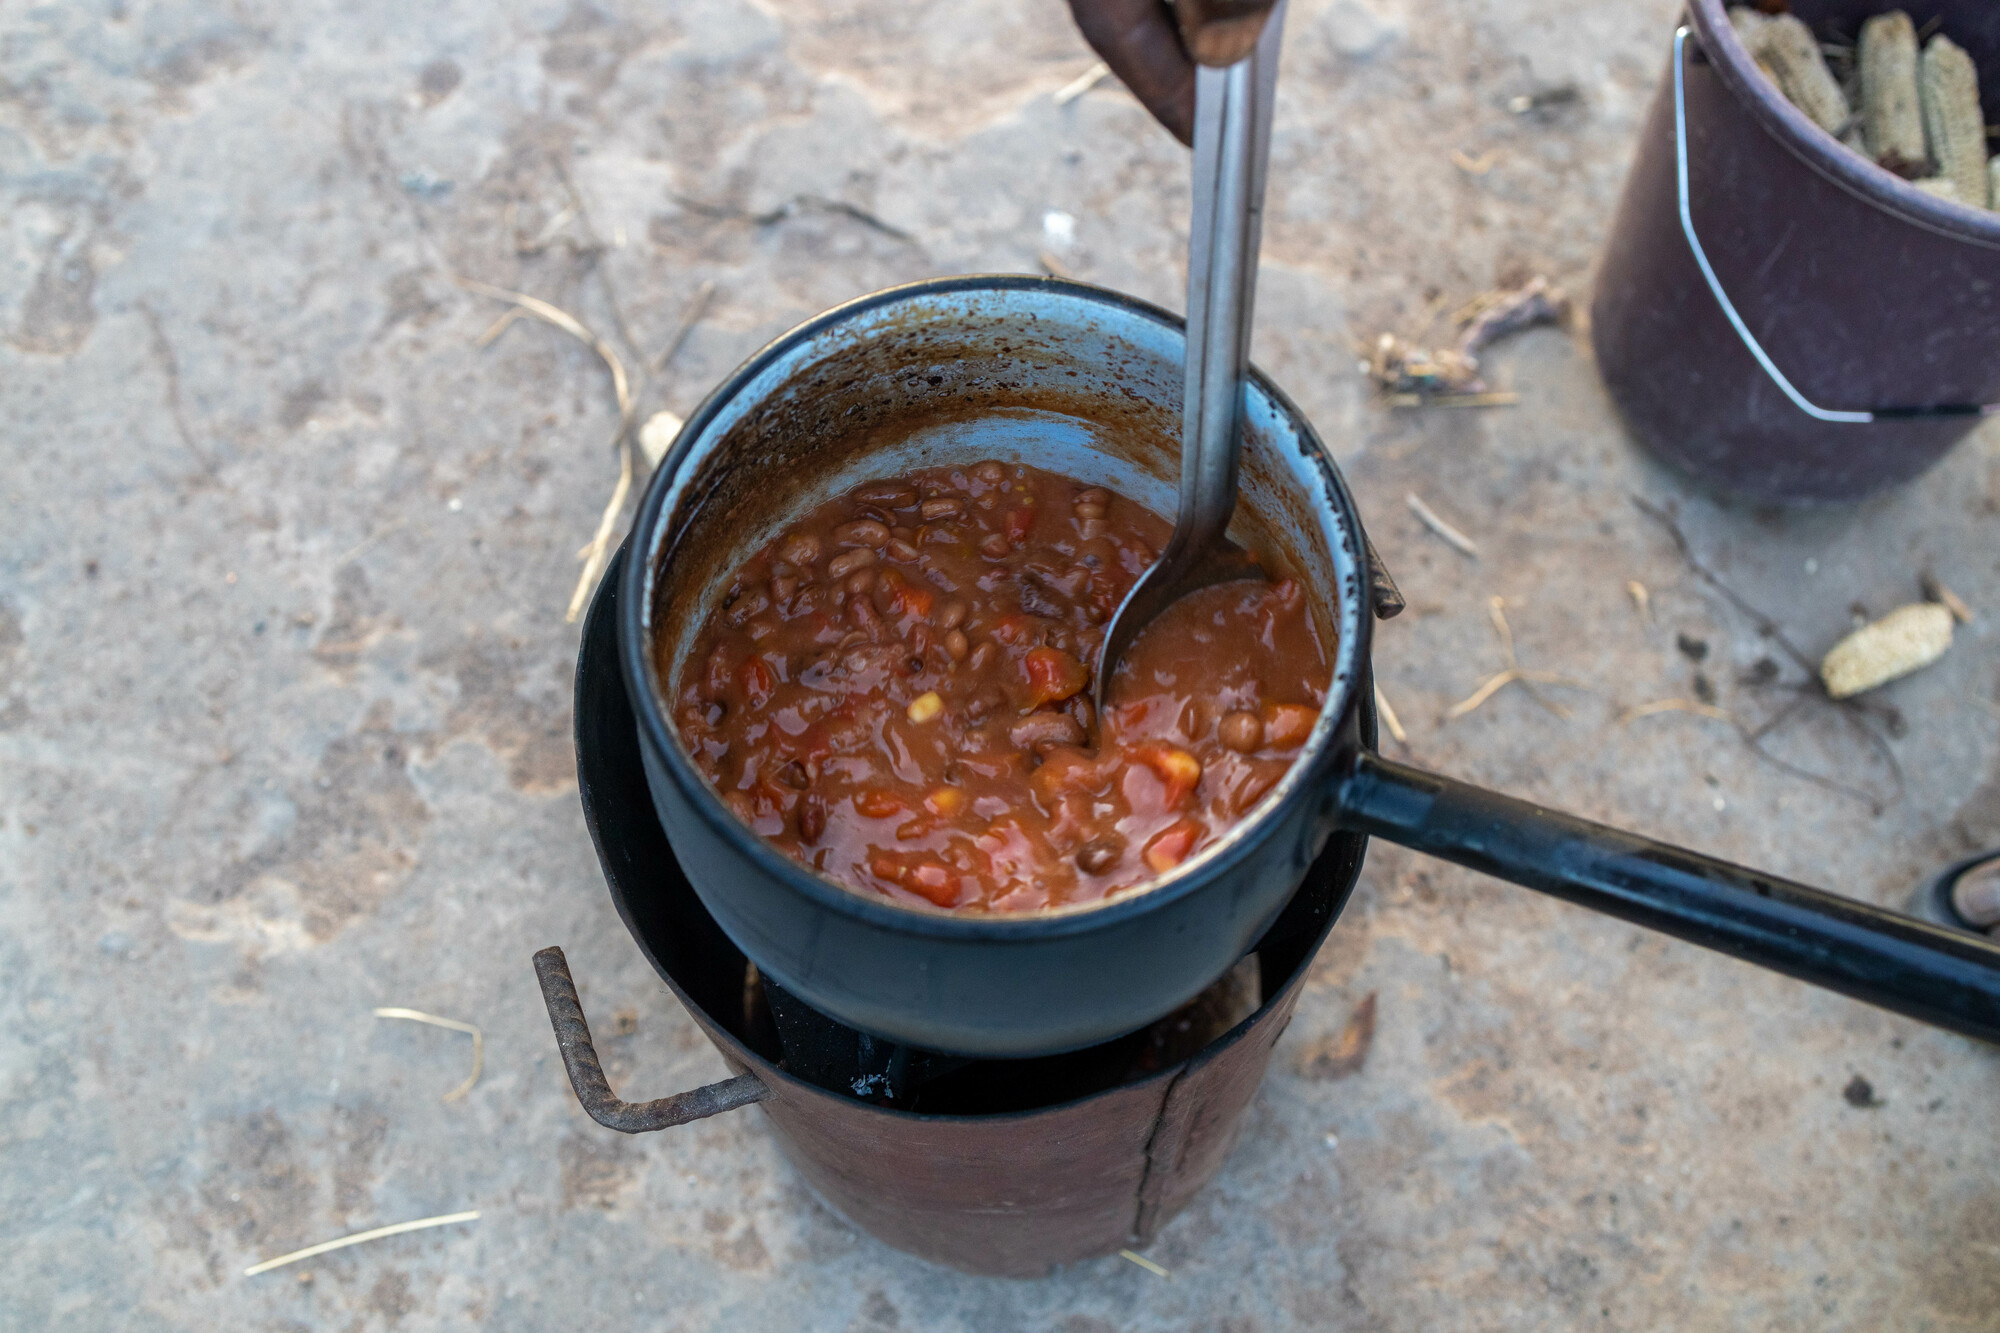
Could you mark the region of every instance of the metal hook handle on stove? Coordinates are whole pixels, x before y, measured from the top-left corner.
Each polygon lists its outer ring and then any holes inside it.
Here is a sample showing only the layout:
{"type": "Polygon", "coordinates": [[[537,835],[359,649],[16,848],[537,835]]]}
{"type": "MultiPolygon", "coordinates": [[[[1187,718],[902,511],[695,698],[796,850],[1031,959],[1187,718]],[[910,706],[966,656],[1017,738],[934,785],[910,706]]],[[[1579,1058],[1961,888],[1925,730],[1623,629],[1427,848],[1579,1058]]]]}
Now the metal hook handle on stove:
{"type": "Polygon", "coordinates": [[[1677,185],[1679,219],[1687,244],[1709,289],[1740,340],[1769,378],[1797,408],[1819,421],[1838,424],[1865,424],[1885,420],[1988,415],[2000,410],[2000,405],[1950,404],[1921,407],[1898,407],[1856,411],[1824,408],[1810,401],[1777,366],[1743,319],[1712,266],[1698,236],[1692,219],[1685,89],[1685,47],[1690,29],[1682,24],[1675,33],[1673,52],[1673,79],[1677,185]]]}
{"type": "Polygon", "coordinates": [[[636,1134],[669,1128],[766,1100],[773,1093],[753,1072],[651,1102],[633,1103],[621,1100],[611,1089],[596,1052],[563,951],[551,945],[532,956],[541,990],[573,1090],[581,1105],[599,1124],[621,1132],[636,1134]]]}
{"type": "Polygon", "coordinates": [[[1902,1014],[1988,1042],[2000,1043],[2000,944],[1968,934],[1419,770],[1363,751],[1335,784],[1336,819],[1343,827],[1398,843],[1902,1014]]]}

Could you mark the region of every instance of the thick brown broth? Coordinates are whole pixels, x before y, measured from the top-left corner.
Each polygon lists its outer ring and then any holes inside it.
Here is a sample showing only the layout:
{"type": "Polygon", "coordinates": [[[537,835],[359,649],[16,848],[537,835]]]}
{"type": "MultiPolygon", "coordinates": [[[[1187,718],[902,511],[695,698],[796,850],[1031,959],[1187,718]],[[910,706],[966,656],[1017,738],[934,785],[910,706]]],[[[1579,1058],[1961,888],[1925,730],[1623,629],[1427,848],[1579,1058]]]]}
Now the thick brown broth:
{"type": "Polygon", "coordinates": [[[1294,582],[1221,584],[1175,604],[1125,656],[1101,728],[1091,712],[1090,674],[1108,618],[1170,534],[1167,521],[1121,496],[1037,469],[988,462],[867,483],[807,514],[741,566],[700,631],[674,692],[674,721],[694,762],[743,821],[786,853],[860,892],[968,911],[1015,912],[1097,900],[1166,873],[1239,820],[1283,775],[1317,719],[1331,672],[1301,591],[1294,582]]]}

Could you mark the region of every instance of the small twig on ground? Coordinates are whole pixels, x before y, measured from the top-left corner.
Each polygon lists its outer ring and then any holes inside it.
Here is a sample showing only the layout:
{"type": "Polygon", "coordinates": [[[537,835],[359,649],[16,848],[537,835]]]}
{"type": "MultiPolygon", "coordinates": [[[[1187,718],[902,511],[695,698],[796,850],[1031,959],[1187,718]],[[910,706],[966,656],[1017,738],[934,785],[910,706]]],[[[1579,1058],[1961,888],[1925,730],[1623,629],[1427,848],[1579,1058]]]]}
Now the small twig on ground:
{"type": "Polygon", "coordinates": [[[429,1228],[477,1220],[481,1215],[478,1209],[437,1216],[376,1228],[315,1245],[250,1266],[243,1271],[247,1278],[302,1260],[360,1243],[429,1228]]]}
{"type": "Polygon", "coordinates": [[[1567,298],[1544,278],[1538,276],[1516,289],[1483,293],[1454,313],[1453,322],[1463,325],[1454,347],[1424,347],[1384,332],[1370,349],[1362,349],[1362,370],[1374,380],[1392,407],[1450,406],[1477,407],[1511,405],[1519,400],[1516,394],[1491,392],[1481,375],[1481,352],[1499,339],[1538,324],[1563,321],[1569,312],[1567,298]]]}
{"type": "Polygon", "coordinates": [[[1793,702],[1753,729],[1736,722],[1739,735],[1752,752],[1778,769],[1824,789],[1862,801],[1878,816],[1903,796],[1906,784],[1902,767],[1893,749],[1865,720],[1880,706],[1862,697],[1838,702],[1827,697],[1817,664],[1788,638],[1779,622],[1747,601],[1696,557],[1689,540],[1672,513],[1635,495],[1634,506],[1666,530],[1687,568],[1751,622],[1761,636],[1773,642],[1805,673],[1806,679],[1793,702]],[[1893,790],[1885,800],[1869,791],[1805,769],[1775,755],[1765,747],[1764,739],[1807,704],[1816,701],[1828,705],[1883,761],[1891,776],[1893,790]]]}
{"type": "Polygon", "coordinates": [[[1488,173],[1498,161],[1499,154],[1497,149],[1490,149],[1480,154],[1475,158],[1458,149],[1453,149],[1450,156],[1453,164],[1470,175],[1481,176],[1488,173]]]}
{"type": "Polygon", "coordinates": [[[1959,624],[1970,624],[1975,617],[1970,607],[1951,590],[1937,579],[1934,573],[1927,572],[1921,577],[1920,585],[1926,599],[1944,605],[1959,624]]]}
{"type": "Polygon", "coordinates": [[[1055,106],[1064,106],[1086,94],[1112,72],[1106,62],[1098,61],[1054,94],[1052,100],[1055,106]]]}
{"type": "Polygon", "coordinates": [[[1708,568],[1694,553],[1688,539],[1672,514],[1638,496],[1632,496],[1633,502],[1639,510],[1666,530],[1685,563],[1696,576],[1718,592],[1736,609],[1750,619],[1760,635],[1771,640],[1809,676],[1817,680],[1817,664],[1787,638],[1778,622],[1746,601],[1708,568]]]}
{"type": "Polygon", "coordinates": [[[1374,698],[1380,718],[1394,739],[1401,744],[1408,746],[1408,737],[1393,707],[1378,683],[1374,688],[1374,698]]]}
{"type": "Polygon", "coordinates": [[[631,388],[624,362],[610,345],[566,311],[538,298],[456,275],[451,280],[461,288],[495,299],[507,301],[520,310],[575,337],[596,352],[609,369],[621,418],[631,411],[631,388]]]}
{"type": "Polygon", "coordinates": [[[1415,492],[1406,492],[1406,505],[1425,527],[1460,553],[1475,560],[1479,558],[1478,547],[1470,538],[1439,516],[1415,492]]]}
{"type": "Polygon", "coordinates": [[[627,349],[636,360],[643,356],[627,322],[602,258],[608,251],[596,228],[586,201],[561,158],[553,158],[552,165],[570,200],[570,205],[584,233],[590,258],[615,326],[627,349]]]}
{"type": "Polygon", "coordinates": [[[1687,712],[1735,724],[1735,719],[1726,711],[1716,706],[1682,698],[1669,698],[1629,708],[1621,714],[1619,720],[1621,725],[1627,725],[1641,718],[1667,712],[1687,712]]]}
{"type": "Polygon", "coordinates": [[[1628,580],[1626,587],[1628,594],[1642,617],[1650,622],[1651,618],[1649,593],[1645,585],[1637,580],[1628,580]]]}
{"type": "Polygon", "coordinates": [[[473,1037],[473,1064],[471,1072],[464,1082],[443,1096],[441,1100],[448,1102],[462,1098],[477,1084],[483,1070],[483,1033],[477,1025],[412,1009],[399,1007],[378,1007],[373,1012],[377,1018],[408,1020],[468,1034],[473,1037]]]}
{"type": "Polygon", "coordinates": [[[1519,395],[1513,392],[1487,392],[1481,393],[1427,395],[1422,393],[1397,393],[1388,395],[1384,400],[1387,406],[1397,409],[1406,409],[1426,407],[1449,408],[1479,408],[1518,405],[1519,395]]]}
{"type": "Polygon", "coordinates": [[[1067,266],[1048,250],[1044,249],[1038,253],[1038,262],[1041,267],[1049,276],[1067,279],[1073,276],[1067,266]]]}
{"type": "Polygon", "coordinates": [[[634,470],[631,450],[621,436],[619,452],[620,460],[620,473],[612,494],[601,516],[599,525],[591,541],[579,549],[578,557],[585,562],[565,615],[565,623],[573,623],[578,619],[610,557],[611,539],[615,535],[617,520],[631,488],[634,470]]]}
{"type": "Polygon", "coordinates": [[[465,289],[510,303],[528,314],[570,334],[592,348],[610,369],[620,419],[610,442],[620,455],[620,477],[594,538],[578,554],[585,563],[566,613],[566,622],[576,621],[610,556],[610,540],[615,531],[618,514],[631,488],[633,465],[629,438],[634,422],[636,399],[624,363],[615,350],[570,313],[537,298],[461,277],[452,280],[465,289]]]}
{"type": "Polygon", "coordinates": [[[1502,644],[1506,668],[1486,679],[1472,695],[1449,708],[1444,715],[1444,721],[1451,721],[1475,711],[1508,684],[1517,683],[1539,704],[1559,718],[1566,720],[1572,715],[1567,709],[1549,699],[1533,688],[1534,684],[1549,684],[1580,689],[1586,688],[1580,683],[1555,673],[1524,670],[1518,664],[1511,628],[1504,615],[1504,598],[1489,597],[1489,615],[1502,644]]]}
{"type": "Polygon", "coordinates": [[[651,372],[658,375],[678,352],[693,329],[699,322],[716,290],[716,281],[710,279],[704,281],[687,303],[672,333],[649,364],[651,372]]]}
{"type": "Polygon", "coordinates": [[[916,245],[914,236],[855,204],[818,195],[801,194],[772,209],[757,214],[733,205],[718,204],[678,195],[674,198],[680,206],[698,215],[728,221],[747,222],[757,226],[766,226],[790,219],[808,211],[830,212],[846,216],[896,240],[916,245]]]}
{"type": "Polygon", "coordinates": [[[1118,1253],[1120,1257],[1162,1278],[1171,1278],[1171,1273],[1167,1268],[1129,1249],[1121,1249],[1118,1253]]]}

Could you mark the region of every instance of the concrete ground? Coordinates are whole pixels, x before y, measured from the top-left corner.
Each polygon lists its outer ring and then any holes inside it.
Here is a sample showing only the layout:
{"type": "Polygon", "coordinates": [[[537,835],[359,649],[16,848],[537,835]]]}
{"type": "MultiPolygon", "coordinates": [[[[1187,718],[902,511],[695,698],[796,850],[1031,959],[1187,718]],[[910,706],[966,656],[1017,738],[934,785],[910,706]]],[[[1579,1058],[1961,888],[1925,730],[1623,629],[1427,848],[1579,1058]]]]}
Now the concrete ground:
{"type": "MultiPolygon", "coordinates": [[[[1376,848],[1221,1178],[1151,1248],[1169,1280],[1113,1257],[1030,1283],[969,1279],[888,1251],[812,1201],[752,1110],[635,1141],[589,1124],[568,1092],[528,965],[535,947],[566,945],[621,1091],[647,1098],[710,1080],[723,1068],[637,954],[604,893],[576,802],[568,718],[575,560],[614,482],[608,377],[588,350],[542,324],[476,342],[501,309],[453,275],[535,293],[577,313],[635,364],[654,355],[703,281],[715,297],[641,403],[684,411],[761,340],[833,302],[908,278],[1041,264],[1178,306],[1187,161],[1114,84],[1054,103],[1090,60],[1056,0],[14,1],[0,32],[0,1154],[0,1325],[10,1329],[1381,1329],[2000,1328],[2000,1054],[1394,848],[1376,848]],[[252,1279],[247,1264],[358,1229],[476,1207],[478,1222],[375,1242],[252,1279]],[[1307,1058],[1373,994],[1379,1019],[1359,1073],[1315,1081],[1307,1058]],[[486,1067],[467,1097],[440,1100],[470,1069],[467,1036],[370,1014],[405,1005],[479,1024],[486,1067]]],[[[1257,354],[1332,440],[1413,610],[1380,634],[1380,675],[1421,763],[1887,904],[1967,847],[2000,841],[2000,731],[1992,628],[2000,611],[2000,434],[1989,427],[1904,491],[1849,509],[1792,515],[1719,505],[1634,453],[1575,331],[1525,334],[1494,357],[1519,406],[1483,412],[1388,412],[1356,375],[1354,345],[1522,275],[1545,272],[1582,298],[1670,32],[1671,0],[1292,0],[1257,354]],[[1981,613],[1941,664],[1882,692],[1903,725],[1878,747],[1829,706],[1807,705],[1773,735],[1774,754],[1887,801],[1881,810],[1753,756],[1724,722],[1680,711],[1620,722],[1624,710],[1712,685],[1721,708],[1757,723],[1794,696],[1749,674],[1770,646],[1683,562],[1631,496],[1677,506],[1696,552],[1813,654],[1935,572],[1981,613]],[[1573,676],[1561,718],[1512,687],[1456,722],[1442,714],[1501,665],[1488,598],[1504,597],[1523,665],[1573,676]],[[1481,543],[1477,562],[1442,546],[1404,508],[1412,490],[1481,543]],[[1577,99],[1516,115],[1510,99],[1568,85],[1577,99]]]]}

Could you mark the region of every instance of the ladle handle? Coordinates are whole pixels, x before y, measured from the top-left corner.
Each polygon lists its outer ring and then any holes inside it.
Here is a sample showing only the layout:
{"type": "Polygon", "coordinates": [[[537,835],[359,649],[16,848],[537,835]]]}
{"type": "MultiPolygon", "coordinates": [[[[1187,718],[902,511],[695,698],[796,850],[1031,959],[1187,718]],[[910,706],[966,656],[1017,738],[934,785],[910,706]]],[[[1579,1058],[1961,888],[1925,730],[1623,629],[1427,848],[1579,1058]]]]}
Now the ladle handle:
{"type": "Polygon", "coordinates": [[[2000,1044],[2000,946],[1961,932],[1425,772],[1363,750],[1336,789],[1342,826],[1401,844],[1968,1036],[2000,1044]]]}
{"type": "Polygon", "coordinates": [[[574,1093],[585,1111],[602,1126],[634,1135],[673,1127],[768,1099],[773,1093],[754,1072],[650,1102],[632,1103],[618,1098],[609,1085],[598,1056],[562,949],[553,946],[537,951],[533,959],[545,1003],[574,1093]]]}

